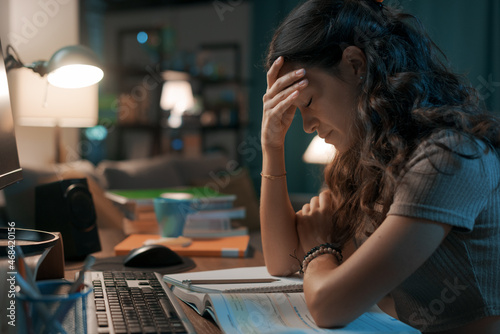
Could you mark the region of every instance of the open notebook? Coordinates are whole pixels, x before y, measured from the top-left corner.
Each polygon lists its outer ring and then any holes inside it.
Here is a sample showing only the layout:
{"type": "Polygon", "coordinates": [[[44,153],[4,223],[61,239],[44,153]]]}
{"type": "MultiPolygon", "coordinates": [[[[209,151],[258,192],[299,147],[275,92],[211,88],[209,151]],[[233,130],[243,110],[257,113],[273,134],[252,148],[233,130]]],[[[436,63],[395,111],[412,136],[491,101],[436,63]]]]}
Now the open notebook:
{"type": "Polygon", "coordinates": [[[165,275],[164,281],[171,284],[174,295],[191,307],[201,315],[210,315],[224,333],[263,333],[267,334],[286,333],[300,334],[317,333],[340,333],[344,334],[365,333],[382,333],[417,334],[419,331],[391,317],[383,312],[375,305],[361,316],[343,328],[331,329],[318,328],[315,323],[307,307],[302,289],[302,280],[298,277],[276,277],[269,275],[265,267],[248,267],[243,268],[165,275]],[[268,279],[269,283],[233,283],[240,279],[251,281],[257,279],[268,279]],[[213,280],[223,280],[232,282],[225,284],[207,284],[213,280]],[[194,284],[198,281],[204,284],[194,284]]]}
{"type": "Polygon", "coordinates": [[[297,292],[302,291],[302,280],[299,276],[285,277],[276,277],[269,274],[265,266],[258,267],[247,267],[209,271],[189,273],[172,274],[163,276],[164,281],[175,286],[183,288],[194,292],[205,293],[231,292],[232,293],[259,292],[263,293],[270,292],[297,292]],[[196,282],[204,282],[201,284],[196,282]]]}

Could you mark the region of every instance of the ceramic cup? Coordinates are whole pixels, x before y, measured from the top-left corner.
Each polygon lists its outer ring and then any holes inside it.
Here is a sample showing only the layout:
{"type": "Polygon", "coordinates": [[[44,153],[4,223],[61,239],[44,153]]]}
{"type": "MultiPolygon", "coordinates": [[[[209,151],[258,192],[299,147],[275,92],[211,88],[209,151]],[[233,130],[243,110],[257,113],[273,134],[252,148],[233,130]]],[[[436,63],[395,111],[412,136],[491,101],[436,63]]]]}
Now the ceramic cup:
{"type": "Polygon", "coordinates": [[[156,217],[159,224],[161,236],[164,237],[170,237],[174,238],[182,235],[186,220],[187,215],[196,211],[195,207],[196,201],[195,199],[176,199],[159,197],[154,199],[154,208],[156,217]]]}

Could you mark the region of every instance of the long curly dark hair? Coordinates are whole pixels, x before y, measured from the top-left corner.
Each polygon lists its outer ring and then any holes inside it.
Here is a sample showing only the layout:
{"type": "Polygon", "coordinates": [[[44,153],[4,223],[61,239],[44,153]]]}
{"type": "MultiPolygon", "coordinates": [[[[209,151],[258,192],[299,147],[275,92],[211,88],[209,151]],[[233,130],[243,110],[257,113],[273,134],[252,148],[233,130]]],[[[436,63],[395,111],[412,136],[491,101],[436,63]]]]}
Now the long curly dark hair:
{"type": "Polygon", "coordinates": [[[335,228],[335,237],[341,244],[361,232],[371,231],[382,223],[392,202],[399,175],[409,157],[421,141],[438,131],[448,129],[470,138],[477,138],[487,143],[490,148],[500,148],[500,121],[485,110],[476,92],[465,79],[451,72],[446,64],[446,57],[430,39],[417,18],[372,0],[309,0],[295,9],[276,30],[268,51],[266,62],[268,69],[277,57],[283,56],[286,61],[296,63],[302,66],[322,68],[335,75],[344,47],[357,46],[366,54],[367,72],[359,91],[356,115],[356,138],[354,146],[346,152],[337,154],[333,161],[325,168],[325,180],[335,199],[333,223],[335,228]]]}

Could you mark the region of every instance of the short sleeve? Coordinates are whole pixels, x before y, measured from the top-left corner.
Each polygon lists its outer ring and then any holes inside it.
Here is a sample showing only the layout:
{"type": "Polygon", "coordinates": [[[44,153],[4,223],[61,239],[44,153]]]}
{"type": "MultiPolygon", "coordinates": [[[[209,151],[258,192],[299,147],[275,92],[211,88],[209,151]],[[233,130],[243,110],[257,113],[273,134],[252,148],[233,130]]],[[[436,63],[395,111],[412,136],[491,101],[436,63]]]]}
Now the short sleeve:
{"type": "Polygon", "coordinates": [[[464,139],[452,134],[443,134],[439,137],[420,145],[408,163],[394,194],[394,200],[389,210],[388,215],[399,215],[426,219],[451,225],[465,231],[472,231],[476,218],[485,207],[493,191],[498,191],[500,165],[498,155],[494,150],[485,150],[485,145],[478,142],[472,143],[470,139],[464,139]]]}

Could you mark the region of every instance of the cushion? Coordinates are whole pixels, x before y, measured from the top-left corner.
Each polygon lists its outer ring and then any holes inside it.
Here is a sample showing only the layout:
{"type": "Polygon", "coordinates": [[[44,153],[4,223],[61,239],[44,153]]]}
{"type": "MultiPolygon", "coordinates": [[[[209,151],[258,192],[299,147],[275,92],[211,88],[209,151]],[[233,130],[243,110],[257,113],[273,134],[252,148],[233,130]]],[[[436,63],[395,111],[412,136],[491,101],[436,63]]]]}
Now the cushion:
{"type": "Polygon", "coordinates": [[[195,179],[196,180],[208,178],[215,173],[218,173],[222,171],[231,170],[231,161],[224,154],[218,153],[210,153],[212,154],[207,154],[200,157],[173,157],[172,160],[176,168],[177,172],[184,181],[186,185],[191,185],[195,179]]]}
{"type": "Polygon", "coordinates": [[[159,157],[118,161],[105,160],[99,163],[96,169],[96,174],[101,176],[105,181],[104,188],[109,189],[137,189],[154,188],[175,187],[184,185],[184,181],[177,171],[171,157],[166,156],[159,156],[159,157]]]}

